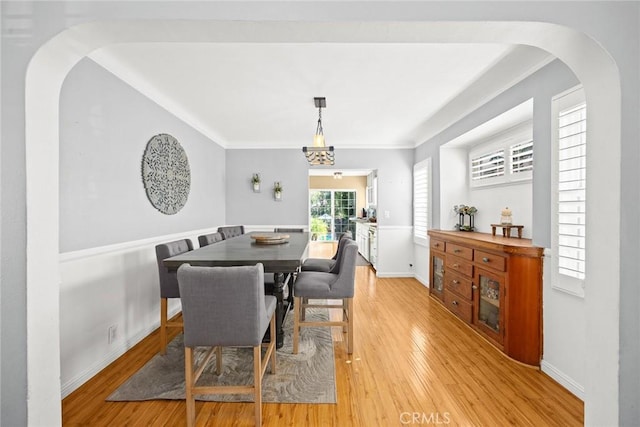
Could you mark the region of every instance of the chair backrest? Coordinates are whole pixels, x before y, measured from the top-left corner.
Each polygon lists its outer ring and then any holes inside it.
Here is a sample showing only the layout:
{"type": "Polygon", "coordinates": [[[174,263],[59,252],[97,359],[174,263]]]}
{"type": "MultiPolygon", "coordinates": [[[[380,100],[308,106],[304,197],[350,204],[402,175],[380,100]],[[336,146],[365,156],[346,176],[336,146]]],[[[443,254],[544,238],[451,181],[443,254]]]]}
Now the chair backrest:
{"type": "Polygon", "coordinates": [[[276,228],[275,227],[274,232],[279,233],[284,233],[288,232],[295,233],[300,233],[304,232],[304,229],[302,228],[276,228]]]}
{"type": "Polygon", "coordinates": [[[214,233],[211,233],[206,235],[202,235],[198,236],[198,240],[200,247],[203,247],[224,240],[222,233],[218,232],[214,233]]]}
{"type": "Polygon", "coordinates": [[[160,291],[161,298],[176,298],[180,296],[176,274],[175,270],[170,270],[164,266],[162,261],[167,258],[193,250],[193,245],[190,239],[183,239],[180,240],[157,245],[155,248],[159,275],[160,291]]]}
{"type": "Polygon", "coordinates": [[[342,255],[345,246],[350,242],[355,242],[348,237],[344,237],[339,240],[337,249],[336,253],[332,259],[336,261],[334,265],[330,269],[328,272],[335,274],[338,274],[340,271],[340,264],[339,260],[342,255]]]}
{"type": "Polygon", "coordinates": [[[264,295],[264,271],[262,263],[252,266],[224,267],[199,267],[183,264],[178,270],[178,279],[180,290],[184,327],[184,344],[189,347],[198,346],[255,346],[261,343],[269,322],[264,299],[276,297],[264,295]]]}
{"type": "Polygon", "coordinates": [[[339,272],[335,281],[330,285],[332,296],[339,298],[349,298],[354,296],[354,286],[355,280],[356,262],[358,251],[357,243],[350,239],[342,239],[346,241],[338,259],[336,264],[339,265],[339,272]]]}
{"type": "Polygon", "coordinates": [[[348,230],[340,235],[338,242],[338,249],[334,255],[331,259],[336,260],[338,256],[338,251],[340,248],[340,243],[343,239],[347,238],[349,239],[353,239],[353,237],[351,231],[348,230]]]}
{"type": "Polygon", "coordinates": [[[220,232],[225,240],[228,239],[239,236],[245,233],[243,225],[240,225],[236,226],[229,226],[219,227],[217,231],[220,232]]]}

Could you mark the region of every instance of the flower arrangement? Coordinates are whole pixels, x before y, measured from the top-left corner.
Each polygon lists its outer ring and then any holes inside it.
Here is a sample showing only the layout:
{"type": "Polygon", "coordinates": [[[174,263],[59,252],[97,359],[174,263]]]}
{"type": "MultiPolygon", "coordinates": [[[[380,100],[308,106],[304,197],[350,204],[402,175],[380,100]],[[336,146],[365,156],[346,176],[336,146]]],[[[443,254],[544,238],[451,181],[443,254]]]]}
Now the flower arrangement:
{"type": "Polygon", "coordinates": [[[474,215],[478,212],[477,207],[461,204],[459,205],[454,205],[453,209],[456,214],[458,214],[458,222],[455,227],[458,231],[475,231],[474,222],[474,215]],[[465,226],[465,215],[469,215],[469,224],[465,226]]]}

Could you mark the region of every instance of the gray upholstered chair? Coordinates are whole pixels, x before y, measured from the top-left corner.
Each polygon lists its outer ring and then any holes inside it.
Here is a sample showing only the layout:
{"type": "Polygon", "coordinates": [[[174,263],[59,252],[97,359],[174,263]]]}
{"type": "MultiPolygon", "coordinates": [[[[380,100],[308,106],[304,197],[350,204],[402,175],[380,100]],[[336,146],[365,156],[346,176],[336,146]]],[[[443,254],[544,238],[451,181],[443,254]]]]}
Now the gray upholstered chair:
{"type": "Polygon", "coordinates": [[[194,426],[196,417],[194,394],[254,394],[256,425],[261,425],[262,417],[262,379],[269,361],[271,373],[275,373],[276,353],[275,316],[276,300],[275,296],[265,296],[263,290],[263,264],[252,266],[228,267],[197,267],[184,264],[178,270],[178,278],[184,319],[185,381],[187,413],[187,426],[194,426]],[[252,385],[196,385],[203,369],[215,352],[216,356],[216,372],[220,374],[222,362],[222,347],[253,347],[253,368],[254,380],[252,385]],[[211,347],[200,363],[194,363],[193,358],[194,347],[211,347]],[[262,341],[269,325],[271,330],[269,343],[264,345],[262,341]],[[263,345],[266,349],[264,358],[260,352],[263,345]]]}
{"type": "Polygon", "coordinates": [[[183,328],[183,321],[170,321],[167,319],[168,303],[168,298],[179,298],[180,296],[176,272],[168,269],[163,264],[163,260],[170,257],[193,250],[193,245],[190,239],[184,239],[157,245],[155,248],[159,275],[160,291],[160,353],[165,355],[167,343],[167,328],[183,328]]]}
{"type": "Polygon", "coordinates": [[[245,234],[244,226],[240,225],[236,225],[238,226],[227,226],[219,227],[217,231],[222,234],[225,240],[245,234]]]}
{"type": "Polygon", "coordinates": [[[336,252],[332,258],[307,258],[303,263],[301,267],[301,271],[308,271],[331,272],[336,265],[336,261],[345,242],[345,240],[352,240],[352,235],[350,231],[347,231],[340,236],[338,243],[338,247],[336,252]]]}
{"type": "Polygon", "coordinates": [[[294,285],[294,320],[293,353],[297,355],[298,349],[300,328],[305,327],[330,326],[342,326],[343,330],[347,332],[347,350],[349,354],[353,354],[353,303],[356,263],[356,259],[358,251],[357,245],[352,239],[342,239],[346,241],[338,257],[337,263],[332,272],[322,272],[304,271],[300,272],[294,285]],[[305,310],[312,307],[341,308],[343,313],[342,321],[306,321],[305,310]],[[339,305],[317,303],[311,305],[310,300],[334,300],[341,299],[343,304],[339,305]]]}
{"type": "Polygon", "coordinates": [[[275,227],[274,232],[279,233],[289,233],[287,232],[294,233],[300,233],[304,232],[304,229],[302,228],[276,228],[275,227]]]}
{"type": "Polygon", "coordinates": [[[223,233],[217,232],[213,233],[198,236],[198,238],[199,246],[202,247],[207,246],[211,244],[219,242],[225,239],[224,238],[222,234],[223,233]]]}

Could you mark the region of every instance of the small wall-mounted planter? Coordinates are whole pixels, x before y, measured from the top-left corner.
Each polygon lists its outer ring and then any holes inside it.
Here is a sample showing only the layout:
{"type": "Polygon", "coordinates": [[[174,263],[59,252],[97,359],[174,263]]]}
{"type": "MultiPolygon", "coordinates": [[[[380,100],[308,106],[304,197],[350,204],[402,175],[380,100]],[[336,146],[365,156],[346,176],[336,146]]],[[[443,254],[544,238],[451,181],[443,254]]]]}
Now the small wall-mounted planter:
{"type": "Polygon", "coordinates": [[[255,175],[254,173],[251,180],[252,184],[253,192],[255,193],[259,193],[260,191],[260,186],[261,180],[259,174],[255,173],[255,175]]]}
{"type": "Polygon", "coordinates": [[[274,198],[275,201],[281,201],[282,199],[282,187],[280,183],[281,182],[276,182],[275,181],[273,190],[274,198]]]}

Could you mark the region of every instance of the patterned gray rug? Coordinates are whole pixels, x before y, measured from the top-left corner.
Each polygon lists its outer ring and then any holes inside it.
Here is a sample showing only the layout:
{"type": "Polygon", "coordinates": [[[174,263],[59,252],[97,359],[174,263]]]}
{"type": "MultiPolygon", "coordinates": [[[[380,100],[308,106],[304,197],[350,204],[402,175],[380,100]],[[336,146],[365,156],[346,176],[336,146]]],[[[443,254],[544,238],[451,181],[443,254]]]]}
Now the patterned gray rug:
{"type": "MultiPolygon", "coordinates": [[[[330,328],[303,328],[301,333],[299,351],[297,355],[292,355],[292,338],[293,312],[289,312],[284,326],[285,338],[283,347],[276,352],[276,375],[271,374],[268,367],[263,379],[262,395],[263,402],[278,403],[336,403],[335,366],[333,344],[330,328]]],[[[183,335],[179,334],[168,346],[166,355],[155,355],[149,362],[108,397],[106,401],[136,401],[164,399],[169,400],[180,400],[185,398],[184,385],[184,358],[183,335]]],[[[198,385],[253,384],[253,363],[252,348],[223,348],[223,373],[218,377],[215,373],[215,355],[210,361],[198,382],[198,385]]],[[[209,401],[225,401],[248,402],[253,400],[252,395],[197,395],[196,400],[209,401]]],[[[308,309],[307,319],[327,320],[328,316],[326,309],[308,309]]],[[[206,349],[198,348],[195,353],[198,361],[203,357],[206,349]]]]}

